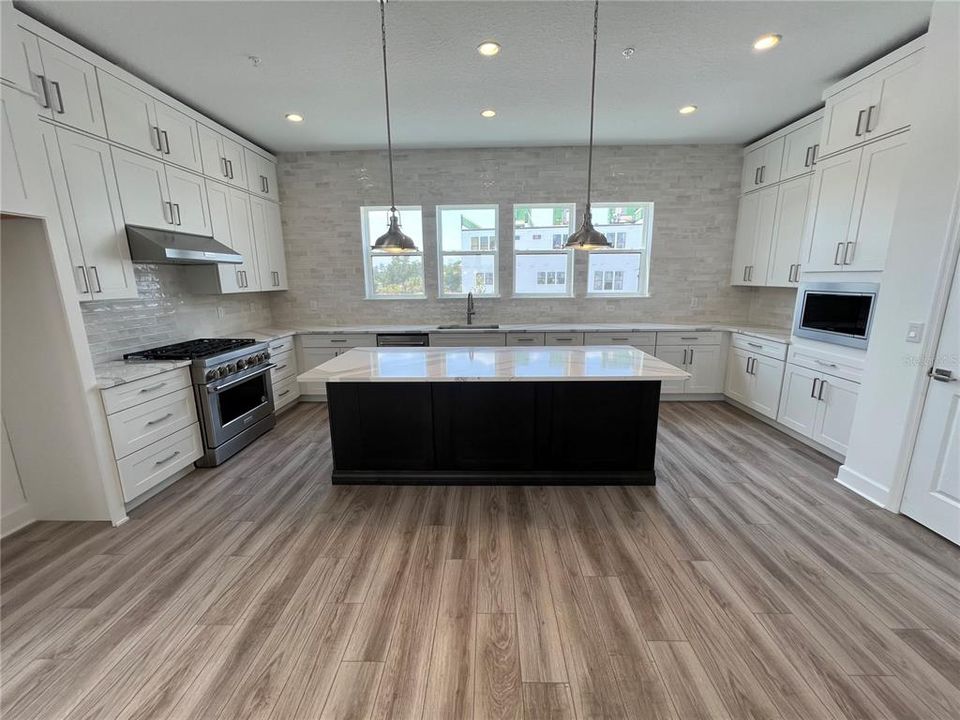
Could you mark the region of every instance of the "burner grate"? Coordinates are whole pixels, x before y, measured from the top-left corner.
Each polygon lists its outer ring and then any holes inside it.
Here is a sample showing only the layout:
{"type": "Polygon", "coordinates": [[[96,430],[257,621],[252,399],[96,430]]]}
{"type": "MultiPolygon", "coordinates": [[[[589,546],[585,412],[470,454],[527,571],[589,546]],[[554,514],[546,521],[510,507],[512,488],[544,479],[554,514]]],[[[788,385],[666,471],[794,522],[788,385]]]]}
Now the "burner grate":
{"type": "Polygon", "coordinates": [[[258,343],[253,339],[240,339],[214,338],[212,339],[197,339],[126,354],[124,356],[124,360],[190,360],[204,358],[224,353],[258,343]]]}

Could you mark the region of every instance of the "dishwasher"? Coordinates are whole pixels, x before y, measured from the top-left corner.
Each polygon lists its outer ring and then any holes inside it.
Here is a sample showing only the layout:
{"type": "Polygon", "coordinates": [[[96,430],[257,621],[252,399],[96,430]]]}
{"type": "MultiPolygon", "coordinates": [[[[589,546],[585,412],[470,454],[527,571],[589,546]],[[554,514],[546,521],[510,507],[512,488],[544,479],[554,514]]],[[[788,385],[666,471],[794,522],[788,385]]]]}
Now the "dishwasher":
{"type": "Polygon", "coordinates": [[[377,334],[377,347],[425,347],[429,345],[429,336],[425,333],[413,333],[409,334],[377,334]]]}

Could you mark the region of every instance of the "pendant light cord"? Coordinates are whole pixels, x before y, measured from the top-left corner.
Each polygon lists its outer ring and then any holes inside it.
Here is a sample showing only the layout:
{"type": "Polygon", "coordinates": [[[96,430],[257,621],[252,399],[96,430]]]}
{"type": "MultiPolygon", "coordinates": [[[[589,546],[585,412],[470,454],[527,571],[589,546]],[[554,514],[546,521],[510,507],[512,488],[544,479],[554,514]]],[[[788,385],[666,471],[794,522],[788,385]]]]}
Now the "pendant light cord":
{"type": "MultiPolygon", "coordinates": [[[[385,0],[380,0],[381,31],[382,41],[382,52],[383,62],[387,136],[388,146],[388,158],[390,183],[391,211],[396,216],[397,210],[395,203],[393,163],[390,110],[387,67],[387,52],[385,22],[385,0]]],[[[593,52],[596,53],[596,47],[593,52]]]]}
{"type": "Polygon", "coordinates": [[[588,158],[587,197],[586,206],[586,212],[589,217],[591,204],[592,166],[593,147],[594,137],[594,114],[597,56],[598,26],[598,22],[599,0],[595,0],[593,36],[593,54],[590,111],[590,124],[588,158]]]}

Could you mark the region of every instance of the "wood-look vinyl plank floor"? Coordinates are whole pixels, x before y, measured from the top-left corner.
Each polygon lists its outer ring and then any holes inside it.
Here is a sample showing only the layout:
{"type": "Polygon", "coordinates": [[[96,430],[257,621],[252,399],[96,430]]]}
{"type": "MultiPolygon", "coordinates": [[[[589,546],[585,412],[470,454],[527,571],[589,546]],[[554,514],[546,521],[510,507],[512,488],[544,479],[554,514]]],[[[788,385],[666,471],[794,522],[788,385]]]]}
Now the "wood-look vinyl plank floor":
{"type": "Polygon", "coordinates": [[[526,720],[585,718],[771,720],[951,720],[960,714],[960,550],[914,523],[873,506],[835,483],[836,463],[725,403],[666,403],[661,410],[656,487],[331,487],[332,461],[326,405],[301,403],[282,415],[275,429],[219,468],[199,469],[136,509],[120,529],[102,523],[40,522],[0,542],[0,713],[5,719],[170,720],[293,720],[327,718],[526,720]]]}

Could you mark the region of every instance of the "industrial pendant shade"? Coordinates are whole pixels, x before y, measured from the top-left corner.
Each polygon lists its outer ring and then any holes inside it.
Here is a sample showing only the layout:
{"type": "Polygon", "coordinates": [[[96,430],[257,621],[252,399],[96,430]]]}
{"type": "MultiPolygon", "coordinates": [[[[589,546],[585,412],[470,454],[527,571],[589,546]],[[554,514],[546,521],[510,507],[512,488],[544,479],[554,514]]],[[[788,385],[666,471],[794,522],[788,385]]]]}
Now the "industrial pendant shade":
{"type": "Polygon", "coordinates": [[[595,0],[593,35],[593,55],[590,110],[590,127],[588,157],[587,191],[584,217],[581,225],[577,231],[568,237],[564,247],[588,251],[613,247],[604,234],[595,229],[592,223],[591,202],[592,164],[594,129],[594,117],[597,53],[598,22],[599,0],[595,0]]]}
{"type": "Polygon", "coordinates": [[[377,238],[372,246],[372,250],[394,253],[416,252],[417,248],[413,240],[401,231],[398,212],[395,203],[393,161],[387,65],[387,53],[385,23],[385,0],[380,0],[380,9],[385,102],[389,168],[391,205],[388,229],[386,233],[377,238]]]}

